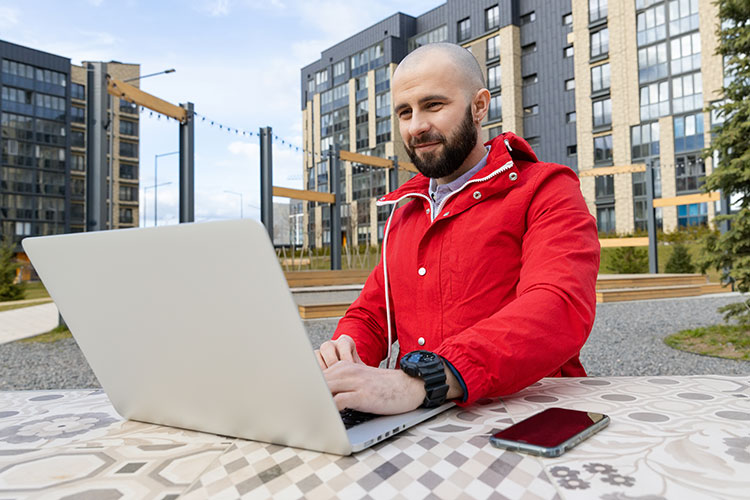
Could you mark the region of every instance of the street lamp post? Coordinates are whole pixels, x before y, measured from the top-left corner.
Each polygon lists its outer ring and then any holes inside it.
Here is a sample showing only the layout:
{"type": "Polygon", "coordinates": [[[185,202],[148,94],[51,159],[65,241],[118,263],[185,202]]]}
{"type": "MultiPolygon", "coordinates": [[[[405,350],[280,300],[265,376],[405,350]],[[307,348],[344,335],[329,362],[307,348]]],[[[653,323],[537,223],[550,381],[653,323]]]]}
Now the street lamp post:
{"type": "Polygon", "coordinates": [[[155,189],[161,186],[164,186],[172,184],[171,180],[170,182],[166,182],[161,184],[148,186],[144,187],[144,198],[143,196],[144,204],[144,222],[143,224],[145,228],[147,218],[146,217],[146,210],[147,190],[150,189],[155,189]]]}
{"type": "Polygon", "coordinates": [[[243,213],[243,197],[242,193],[231,191],[226,190],[223,192],[230,194],[238,195],[240,198],[240,218],[244,218],[243,213]]]}
{"type": "Polygon", "coordinates": [[[157,174],[158,172],[158,158],[161,157],[179,154],[179,151],[172,152],[159,154],[155,154],[154,185],[154,226],[157,226],[157,192],[159,187],[157,174]]]}

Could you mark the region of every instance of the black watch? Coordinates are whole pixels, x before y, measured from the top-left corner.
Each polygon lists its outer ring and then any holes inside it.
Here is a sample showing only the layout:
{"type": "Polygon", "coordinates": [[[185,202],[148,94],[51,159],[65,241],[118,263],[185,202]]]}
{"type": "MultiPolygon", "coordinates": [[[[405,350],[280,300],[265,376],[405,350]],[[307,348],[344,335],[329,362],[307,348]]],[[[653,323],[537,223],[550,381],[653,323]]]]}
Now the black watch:
{"type": "Polygon", "coordinates": [[[418,350],[405,354],[400,361],[400,367],[407,375],[423,379],[425,385],[426,395],[422,407],[429,408],[436,407],[442,405],[446,400],[449,387],[446,383],[446,378],[444,366],[442,359],[436,354],[432,352],[423,350],[418,350]]]}

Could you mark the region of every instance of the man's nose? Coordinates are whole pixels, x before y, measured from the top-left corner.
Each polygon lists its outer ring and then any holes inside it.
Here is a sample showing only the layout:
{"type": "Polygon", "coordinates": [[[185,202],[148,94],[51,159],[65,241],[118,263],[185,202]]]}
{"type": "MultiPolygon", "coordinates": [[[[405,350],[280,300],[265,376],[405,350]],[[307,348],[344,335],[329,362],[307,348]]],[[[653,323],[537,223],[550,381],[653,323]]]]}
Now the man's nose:
{"type": "Polygon", "coordinates": [[[409,123],[409,132],[410,136],[414,137],[418,137],[426,132],[430,129],[430,124],[425,115],[417,112],[412,114],[412,117],[409,123]]]}

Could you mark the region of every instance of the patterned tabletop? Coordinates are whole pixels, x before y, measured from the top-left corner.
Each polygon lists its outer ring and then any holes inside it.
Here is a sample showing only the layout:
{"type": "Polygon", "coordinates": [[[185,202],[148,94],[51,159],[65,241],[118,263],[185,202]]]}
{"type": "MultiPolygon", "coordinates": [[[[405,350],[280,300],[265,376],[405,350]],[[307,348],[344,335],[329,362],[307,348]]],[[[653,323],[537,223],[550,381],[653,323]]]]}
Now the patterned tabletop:
{"type": "Polygon", "coordinates": [[[123,420],[117,415],[102,391],[0,392],[0,499],[33,498],[122,499],[277,498],[499,498],[558,499],[599,498],[605,500],[647,499],[750,498],[750,376],[696,376],[692,377],[646,377],[546,379],[508,398],[484,401],[467,409],[456,408],[354,456],[344,457],[123,420]],[[487,436],[551,405],[605,413],[612,417],[610,426],[557,459],[543,458],[496,449],[489,444],[487,436]]]}

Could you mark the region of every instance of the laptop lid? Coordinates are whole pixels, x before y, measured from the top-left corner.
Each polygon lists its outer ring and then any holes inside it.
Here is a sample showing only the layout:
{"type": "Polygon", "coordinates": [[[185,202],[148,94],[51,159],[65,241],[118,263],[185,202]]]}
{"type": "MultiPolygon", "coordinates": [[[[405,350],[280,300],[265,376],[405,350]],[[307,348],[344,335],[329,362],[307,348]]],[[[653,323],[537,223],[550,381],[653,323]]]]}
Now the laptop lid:
{"type": "Polygon", "coordinates": [[[25,238],[22,244],[115,409],[125,418],[344,455],[353,451],[264,227],[253,219],[25,238]]]}

